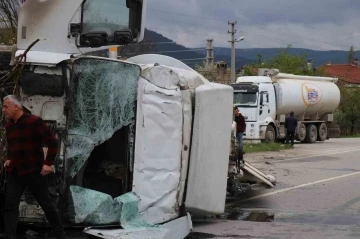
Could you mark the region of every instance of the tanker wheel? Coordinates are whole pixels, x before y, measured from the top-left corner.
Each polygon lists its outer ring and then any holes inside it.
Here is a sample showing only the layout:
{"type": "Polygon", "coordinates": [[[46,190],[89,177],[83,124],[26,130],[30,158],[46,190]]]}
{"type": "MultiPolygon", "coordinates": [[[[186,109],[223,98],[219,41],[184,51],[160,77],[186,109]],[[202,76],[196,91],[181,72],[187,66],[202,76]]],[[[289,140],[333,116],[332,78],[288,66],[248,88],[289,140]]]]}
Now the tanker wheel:
{"type": "Polygon", "coordinates": [[[326,124],[325,123],[321,123],[318,128],[318,133],[317,140],[320,141],[325,141],[327,139],[328,133],[328,128],[326,124]]]}
{"type": "Polygon", "coordinates": [[[315,143],[317,139],[318,135],[317,129],[315,125],[314,124],[310,124],[306,126],[306,135],[305,142],[310,143],[315,143]]]}
{"type": "Polygon", "coordinates": [[[307,134],[307,132],[305,124],[301,123],[298,127],[296,135],[296,139],[301,142],[304,142],[307,134]]]}
{"type": "Polygon", "coordinates": [[[266,138],[262,141],[266,143],[271,143],[275,142],[276,138],[276,133],[274,127],[270,125],[268,125],[266,129],[265,137],[266,138]]]}

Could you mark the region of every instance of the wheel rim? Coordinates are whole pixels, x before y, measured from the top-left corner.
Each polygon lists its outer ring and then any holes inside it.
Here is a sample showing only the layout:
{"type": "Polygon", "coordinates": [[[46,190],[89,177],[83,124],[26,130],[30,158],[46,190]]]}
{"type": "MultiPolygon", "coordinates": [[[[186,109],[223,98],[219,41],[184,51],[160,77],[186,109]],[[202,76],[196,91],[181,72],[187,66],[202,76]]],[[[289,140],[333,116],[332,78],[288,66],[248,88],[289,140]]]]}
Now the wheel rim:
{"type": "Polygon", "coordinates": [[[324,137],[325,135],[325,131],[324,127],[321,127],[319,132],[321,137],[324,137]]]}
{"type": "Polygon", "coordinates": [[[322,123],[320,126],[319,131],[319,136],[321,140],[322,140],[326,139],[327,135],[327,129],[326,124],[322,123]]]}
{"type": "Polygon", "coordinates": [[[275,140],[275,135],[273,131],[274,130],[269,129],[271,130],[267,130],[266,135],[266,141],[269,142],[274,142],[275,140]]]}
{"type": "Polygon", "coordinates": [[[306,128],[304,124],[301,124],[299,127],[298,137],[299,141],[303,141],[305,139],[306,135],[306,128]]]}
{"type": "Polygon", "coordinates": [[[317,134],[316,127],[312,127],[310,133],[310,137],[311,135],[312,140],[316,140],[317,136],[317,134]]]}

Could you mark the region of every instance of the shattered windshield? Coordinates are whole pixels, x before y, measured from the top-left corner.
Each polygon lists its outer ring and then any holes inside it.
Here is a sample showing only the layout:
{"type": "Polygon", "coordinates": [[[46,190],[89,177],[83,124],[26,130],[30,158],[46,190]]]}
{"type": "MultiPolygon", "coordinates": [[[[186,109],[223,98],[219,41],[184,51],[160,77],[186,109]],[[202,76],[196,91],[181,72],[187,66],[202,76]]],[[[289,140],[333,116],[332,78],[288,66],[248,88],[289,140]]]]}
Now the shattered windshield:
{"type": "Polygon", "coordinates": [[[121,62],[95,58],[80,58],[74,62],[74,73],[71,88],[72,92],[67,141],[65,171],[67,183],[71,185],[70,190],[67,213],[71,221],[76,223],[99,224],[115,223],[120,217],[120,205],[112,199],[127,193],[127,182],[126,173],[133,157],[133,136],[130,132],[134,132],[137,90],[137,83],[140,72],[140,68],[136,65],[121,62]]]}
{"type": "Polygon", "coordinates": [[[257,93],[236,93],[235,91],[234,96],[234,105],[243,105],[256,106],[257,104],[257,93]]]}
{"type": "Polygon", "coordinates": [[[135,115],[137,80],[140,73],[140,68],[135,65],[127,64],[120,62],[103,60],[94,58],[84,58],[76,61],[74,67],[74,81],[72,103],[72,109],[69,121],[68,140],[69,146],[67,149],[67,176],[74,177],[90,155],[91,151],[97,146],[110,139],[116,131],[123,127],[133,123],[135,115]]]}

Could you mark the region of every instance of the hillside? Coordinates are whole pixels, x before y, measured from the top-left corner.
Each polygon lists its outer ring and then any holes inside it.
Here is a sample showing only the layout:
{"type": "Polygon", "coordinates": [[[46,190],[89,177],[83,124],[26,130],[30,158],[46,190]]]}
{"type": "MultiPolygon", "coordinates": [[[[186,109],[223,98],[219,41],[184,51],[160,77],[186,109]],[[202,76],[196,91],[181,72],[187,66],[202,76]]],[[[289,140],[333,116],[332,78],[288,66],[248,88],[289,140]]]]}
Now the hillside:
{"type": "MultiPolygon", "coordinates": [[[[318,51],[300,48],[289,48],[289,54],[296,55],[305,56],[313,60],[315,66],[319,66],[325,64],[328,60],[333,64],[341,64],[347,62],[347,57],[348,51],[331,50],[333,51],[318,51]]],[[[275,55],[280,51],[286,48],[254,48],[250,49],[236,49],[236,55],[242,56],[245,58],[253,59],[257,59],[257,54],[261,54],[264,60],[268,59],[275,55]]],[[[228,48],[217,48],[218,54],[230,54],[228,48]]],[[[360,57],[360,51],[356,51],[355,54],[356,57],[360,57]]]]}
{"type": "MultiPolygon", "coordinates": [[[[185,63],[191,67],[195,67],[196,64],[201,65],[205,60],[206,54],[205,45],[203,46],[204,50],[199,51],[192,48],[187,48],[156,32],[146,29],[145,34],[144,41],[139,44],[122,47],[124,49],[119,48],[119,55],[129,57],[140,54],[149,53],[156,53],[166,55],[180,60],[184,60],[185,63]],[[189,61],[188,59],[195,59],[189,61]]],[[[300,55],[313,60],[314,66],[320,66],[329,61],[333,64],[343,64],[347,62],[347,51],[332,50],[330,51],[318,51],[300,48],[290,48],[288,52],[293,55],[300,55]]],[[[237,69],[244,65],[250,64],[257,61],[258,57],[258,53],[262,55],[262,60],[266,60],[276,55],[286,48],[251,48],[247,49],[236,49],[236,67],[237,69]]],[[[231,49],[224,47],[215,47],[214,54],[215,52],[215,62],[221,61],[225,61],[230,68],[231,62],[231,49]]],[[[107,55],[107,50],[91,54],[95,54],[105,56],[107,55]]],[[[360,51],[355,51],[355,57],[360,59],[360,51]]]]}
{"type": "MultiPolygon", "coordinates": [[[[347,62],[347,51],[331,50],[333,51],[318,51],[300,48],[292,48],[289,50],[289,54],[305,56],[312,59],[316,67],[325,64],[328,60],[333,64],[341,64],[347,62]]],[[[248,49],[236,49],[236,67],[237,67],[257,61],[258,57],[257,55],[261,54],[264,60],[268,59],[276,55],[280,50],[284,50],[286,48],[252,48],[248,49]]],[[[178,44],[157,44],[153,51],[179,59],[204,58],[206,57],[206,51],[200,51],[173,52],[171,53],[162,51],[171,51],[188,50],[190,49],[178,44]]],[[[226,61],[230,67],[231,56],[231,52],[230,48],[220,47],[215,47],[215,61],[226,61]]],[[[169,38],[150,30],[146,30],[145,36],[145,40],[149,40],[154,43],[159,42],[173,42],[169,38]]],[[[360,59],[360,51],[355,51],[355,56],[360,59]]],[[[195,64],[189,64],[195,61],[185,61],[188,65],[192,66],[195,64]]]]}
{"type": "MultiPolygon", "coordinates": [[[[171,43],[173,41],[160,34],[150,30],[146,30],[145,35],[144,42],[150,42],[152,46],[149,52],[158,52],[161,54],[173,57],[180,60],[184,59],[188,59],[205,58],[206,56],[206,50],[196,51],[188,51],[192,48],[187,48],[179,44],[175,44],[171,43]],[[164,42],[170,42],[167,44],[164,42]],[[180,51],[178,52],[172,52],[174,51],[180,51]],[[160,44],[153,44],[158,43],[160,44]]],[[[225,54],[221,53],[215,55],[215,62],[219,61],[223,61],[227,62],[230,67],[231,56],[230,55],[230,48],[228,54],[226,54],[226,50],[223,50],[225,54]]],[[[247,59],[240,55],[236,59],[236,64],[240,66],[245,64],[249,64],[255,60],[247,59]]],[[[191,61],[185,60],[184,62],[193,68],[196,64],[200,64],[205,60],[199,59],[191,61]]],[[[217,54],[217,49],[216,52],[217,54]]]]}

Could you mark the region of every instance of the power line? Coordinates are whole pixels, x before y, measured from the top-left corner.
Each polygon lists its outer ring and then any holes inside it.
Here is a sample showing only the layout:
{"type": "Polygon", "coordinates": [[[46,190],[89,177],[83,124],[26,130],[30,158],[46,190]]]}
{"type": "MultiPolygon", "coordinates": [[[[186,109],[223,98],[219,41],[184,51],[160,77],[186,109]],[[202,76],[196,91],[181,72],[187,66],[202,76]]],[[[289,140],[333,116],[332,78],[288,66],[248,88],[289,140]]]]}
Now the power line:
{"type": "MultiPolygon", "coordinates": [[[[250,27],[257,28],[263,30],[273,32],[271,33],[277,32],[282,34],[283,35],[287,35],[292,37],[301,38],[305,40],[318,42],[319,43],[323,43],[332,45],[336,46],[340,46],[345,47],[344,45],[336,44],[337,43],[332,43],[316,39],[309,38],[305,38],[298,35],[294,34],[285,33],[280,31],[272,30],[257,26],[255,26],[252,24],[246,24],[250,26],[250,27]]],[[[169,14],[174,14],[179,15],[190,16],[195,18],[210,19],[219,21],[227,21],[226,19],[210,17],[199,16],[188,14],[173,12],[160,10],[149,8],[149,10],[166,13],[169,14]]],[[[169,19],[161,19],[159,20],[164,20],[169,21],[169,19]]],[[[247,20],[243,19],[241,19],[245,21],[247,20]]],[[[147,18],[151,18],[153,17],[149,17],[147,18]]]]}
{"type": "MultiPolygon", "coordinates": [[[[152,27],[152,29],[156,29],[164,31],[171,33],[175,32],[184,33],[195,35],[204,36],[204,34],[197,33],[185,31],[181,31],[172,29],[164,28],[160,28],[156,26],[157,27],[152,27]]],[[[255,45],[258,45],[260,47],[264,47],[264,43],[257,42],[253,40],[250,42],[254,43],[258,43],[255,45]]],[[[211,36],[216,36],[218,38],[224,39],[228,40],[227,39],[226,37],[222,35],[216,34],[211,36]]],[[[277,39],[275,40],[286,41],[283,39],[277,39]]],[[[266,37],[268,36],[265,36],[261,35],[261,36],[266,37]]],[[[286,43],[289,44],[289,42],[286,43]]],[[[250,34],[252,34],[251,32],[250,34]]],[[[305,44],[306,46],[306,43],[305,44]]]]}
{"type": "MultiPolygon", "coordinates": [[[[249,34],[254,35],[260,36],[264,38],[268,38],[269,39],[283,42],[287,45],[291,44],[293,47],[298,46],[296,47],[307,48],[308,50],[319,51],[318,49],[313,49],[314,45],[306,42],[301,42],[283,39],[264,35],[251,32],[241,31],[249,34]]],[[[176,32],[184,33],[194,35],[204,36],[204,34],[191,32],[178,30],[155,27],[151,28],[157,29],[171,33],[176,32]]],[[[253,39],[251,39],[251,43],[256,45],[260,48],[269,47],[275,47],[269,42],[260,42],[253,39]],[[268,46],[264,44],[269,44],[268,46]]],[[[213,34],[212,37],[220,38],[226,40],[225,36],[217,34],[213,34]]],[[[276,46],[278,47],[276,48],[284,48],[282,47],[276,46]]]]}
{"type": "MultiPolygon", "coordinates": [[[[347,47],[349,47],[341,44],[332,43],[315,39],[307,38],[302,37],[295,34],[290,34],[277,31],[275,31],[260,27],[256,27],[252,26],[254,28],[258,28],[262,30],[268,31],[272,33],[280,32],[282,35],[287,35],[291,37],[295,37],[299,39],[302,39],[308,41],[313,41],[313,42],[329,44],[334,46],[347,47]]],[[[250,34],[257,35],[265,37],[282,41],[288,41],[285,39],[281,38],[277,38],[271,37],[264,35],[252,32],[241,30],[239,31],[244,32],[250,34]]],[[[165,20],[171,22],[177,23],[181,23],[190,24],[190,23],[182,21],[173,21],[168,19],[164,19],[158,18],[148,17],[148,18],[165,21],[165,20]]],[[[203,28],[214,29],[214,26],[206,25],[195,23],[197,26],[201,26],[203,28]]],[[[301,44],[309,45],[311,44],[303,43],[301,44]]],[[[191,23],[191,26],[195,24],[191,23]]],[[[220,29],[220,26],[219,28],[216,29],[220,29]]],[[[294,40],[289,40],[292,41],[294,40]]]]}
{"type": "Polygon", "coordinates": [[[152,52],[154,53],[169,53],[184,52],[199,51],[204,51],[207,49],[205,48],[200,48],[202,49],[197,49],[181,50],[168,51],[164,51],[152,52]]]}
{"type": "MultiPolygon", "coordinates": [[[[199,51],[203,51],[207,50],[205,48],[201,48],[201,49],[182,50],[166,51],[161,51],[149,52],[146,54],[150,54],[163,53],[171,53],[184,52],[199,51]]],[[[129,55],[134,54],[132,53],[125,53],[129,55]]]]}
{"type": "Polygon", "coordinates": [[[143,45],[152,44],[156,45],[159,44],[178,44],[178,43],[171,41],[173,42],[146,42],[136,43],[139,44],[143,45]]]}
{"type": "MultiPolygon", "coordinates": [[[[153,29],[157,29],[169,32],[170,33],[177,32],[190,34],[195,35],[204,36],[204,34],[190,32],[184,31],[175,30],[171,29],[168,29],[156,27],[152,27],[153,29]]],[[[213,37],[216,36],[216,38],[225,39],[223,40],[228,39],[224,36],[223,36],[216,34],[217,35],[212,35],[213,37]]],[[[258,44],[260,47],[264,47],[264,43],[257,42],[257,46],[258,44]]],[[[259,35],[265,38],[273,39],[275,39],[267,36],[259,35]]],[[[284,39],[278,39],[274,38],[276,39],[274,40],[286,42],[285,41],[284,39]]],[[[251,41],[252,43],[256,43],[256,42],[257,41],[252,39],[251,41]]],[[[303,43],[299,43],[304,45],[308,45],[310,44],[303,43]]],[[[287,45],[291,43],[287,41],[286,43],[287,45]]],[[[250,34],[252,34],[251,32],[250,34]]],[[[311,49],[310,47],[309,49],[311,49]]]]}
{"type": "Polygon", "coordinates": [[[199,60],[204,60],[207,58],[190,58],[188,59],[177,59],[180,61],[186,61],[199,60]]]}

